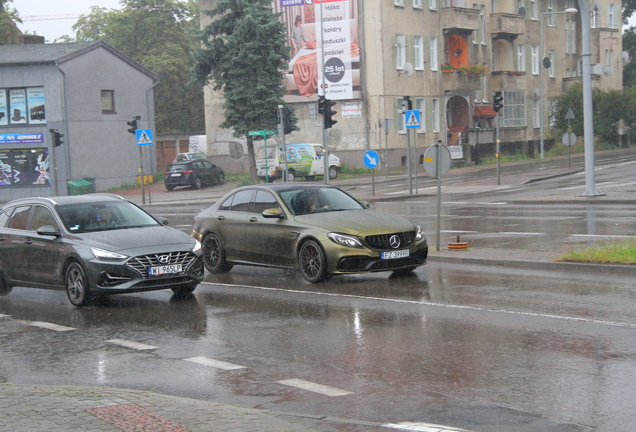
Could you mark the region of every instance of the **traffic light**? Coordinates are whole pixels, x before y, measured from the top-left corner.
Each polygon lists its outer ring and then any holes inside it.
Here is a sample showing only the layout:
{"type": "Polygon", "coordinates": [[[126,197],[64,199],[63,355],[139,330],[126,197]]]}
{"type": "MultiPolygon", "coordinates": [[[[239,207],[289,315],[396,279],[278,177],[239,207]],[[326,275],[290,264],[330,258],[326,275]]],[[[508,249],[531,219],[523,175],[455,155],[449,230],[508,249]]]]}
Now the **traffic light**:
{"type": "Polygon", "coordinates": [[[49,132],[51,132],[53,140],[54,146],[57,147],[64,143],[65,142],[61,139],[65,136],[56,130],[54,129],[50,129],[49,132]]]}
{"type": "Polygon", "coordinates": [[[126,123],[131,127],[128,130],[128,132],[132,134],[136,134],[136,130],[138,129],[138,120],[142,117],[138,116],[135,116],[132,121],[126,123]]]}
{"type": "Polygon", "coordinates": [[[284,134],[286,135],[292,132],[300,129],[296,126],[297,120],[294,113],[294,109],[290,107],[284,107],[282,110],[283,117],[282,121],[284,134]]]}
{"type": "Polygon", "coordinates": [[[320,115],[324,115],[325,101],[326,100],[324,96],[319,96],[318,103],[318,112],[320,115]]]}
{"type": "Polygon", "coordinates": [[[501,91],[497,91],[494,93],[493,102],[493,108],[495,112],[499,112],[500,110],[503,106],[503,99],[504,99],[501,91]]]}
{"type": "Polygon", "coordinates": [[[324,126],[325,129],[331,128],[331,127],[338,122],[331,117],[338,112],[331,109],[337,102],[324,98],[324,112],[323,114],[324,126]]]}

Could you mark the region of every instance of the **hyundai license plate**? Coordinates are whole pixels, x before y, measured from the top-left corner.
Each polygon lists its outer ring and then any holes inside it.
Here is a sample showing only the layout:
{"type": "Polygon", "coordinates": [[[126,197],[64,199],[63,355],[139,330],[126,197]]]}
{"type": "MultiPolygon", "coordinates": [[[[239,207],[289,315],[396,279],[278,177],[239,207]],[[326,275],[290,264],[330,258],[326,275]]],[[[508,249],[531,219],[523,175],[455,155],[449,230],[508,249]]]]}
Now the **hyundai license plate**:
{"type": "Polygon", "coordinates": [[[381,255],[381,259],[397,259],[402,258],[409,257],[409,250],[407,249],[405,250],[401,250],[386,252],[382,252],[381,255]]]}
{"type": "Polygon", "coordinates": [[[182,272],[182,264],[175,264],[173,265],[168,265],[149,267],[148,270],[148,276],[157,276],[167,274],[171,274],[178,273],[182,272]]]}

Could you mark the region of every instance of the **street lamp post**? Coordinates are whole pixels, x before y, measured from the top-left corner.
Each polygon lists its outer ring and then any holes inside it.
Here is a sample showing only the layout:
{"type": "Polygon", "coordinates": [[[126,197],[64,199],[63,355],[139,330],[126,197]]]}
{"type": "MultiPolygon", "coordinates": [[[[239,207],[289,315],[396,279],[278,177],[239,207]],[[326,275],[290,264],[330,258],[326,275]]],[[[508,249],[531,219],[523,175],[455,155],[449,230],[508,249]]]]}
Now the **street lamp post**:
{"type": "Polygon", "coordinates": [[[544,74],[542,70],[544,68],[542,63],[545,56],[544,32],[545,20],[548,15],[569,14],[578,12],[576,8],[568,8],[564,11],[548,12],[541,13],[540,34],[541,57],[539,67],[540,91],[540,158],[544,159],[544,105],[545,107],[544,98],[544,74]]]}

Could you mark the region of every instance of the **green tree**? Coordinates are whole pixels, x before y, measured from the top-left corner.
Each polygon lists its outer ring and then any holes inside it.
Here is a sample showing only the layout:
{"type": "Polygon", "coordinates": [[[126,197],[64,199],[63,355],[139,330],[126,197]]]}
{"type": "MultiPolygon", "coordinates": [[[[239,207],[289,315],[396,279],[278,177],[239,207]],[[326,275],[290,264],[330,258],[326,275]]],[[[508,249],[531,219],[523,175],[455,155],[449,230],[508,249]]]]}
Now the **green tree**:
{"type": "Polygon", "coordinates": [[[74,41],[86,41],[103,40],[160,76],[160,81],[154,91],[156,124],[157,132],[161,133],[201,131],[205,129],[203,95],[201,90],[188,85],[190,79],[189,68],[191,64],[190,54],[198,43],[193,34],[199,29],[199,8],[197,0],[120,0],[121,10],[112,10],[93,6],[90,13],[79,18],[73,29],[76,35],[74,41]]]}
{"type": "Polygon", "coordinates": [[[14,9],[9,8],[8,4],[12,2],[12,0],[0,0],[0,45],[9,45],[18,43],[18,36],[21,32],[16,25],[15,22],[22,22],[14,9]]]}
{"type": "Polygon", "coordinates": [[[630,61],[624,65],[623,74],[623,85],[626,87],[636,85],[636,27],[631,26],[623,32],[623,49],[629,53],[630,61]]]}
{"type": "MultiPolygon", "coordinates": [[[[204,12],[213,19],[197,36],[203,46],[194,50],[194,64],[192,71],[193,82],[203,86],[213,82],[215,90],[222,90],[224,97],[225,119],[219,127],[233,129],[234,136],[238,137],[247,135],[248,131],[276,129],[277,122],[275,114],[278,105],[285,105],[282,99],[284,90],[281,84],[283,80],[283,71],[289,58],[289,48],[285,46],[286,34],[284,26],[278,16],[271,10],[271,0],[219,0],[213,9],[204,12]]],[[[257,180],[253,139],[248,136],[247,140],[251,175],[257,180]]]]}
{"type": "MultiPolygon", "coordinates": [[[[606,91],[594,90],[593,97],[594,134],[604,141],[610,143],[616,143],[618,138],[617,128],[620,121],[624,121],[625,125],[632,128],[636,127],[636,88],[606,91]]],[[[556,128],[563,131],[567,130],[568,121],[564,118],[568,110],[571,107],[576,117],[571,122],[572,131],[582,137],[584,133],[582,86],[576,85],[571,88],[569,92],[562,95],[556,100],[556,107],[552,114],[555,118],[556,128]]]]}

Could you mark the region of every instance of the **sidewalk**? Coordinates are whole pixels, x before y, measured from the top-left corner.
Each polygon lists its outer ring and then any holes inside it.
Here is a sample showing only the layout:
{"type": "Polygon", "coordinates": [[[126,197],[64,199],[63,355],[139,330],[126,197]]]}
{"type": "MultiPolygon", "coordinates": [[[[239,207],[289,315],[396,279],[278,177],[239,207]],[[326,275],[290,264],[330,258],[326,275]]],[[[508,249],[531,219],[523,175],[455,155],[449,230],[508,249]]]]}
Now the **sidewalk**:
{"type": "Polygon", "coordinates": [[[297,425],[276,417],[286,414],[165,395],[149,392],[101,387],[26,385],[0,384],[0,432],[34,432],[38,431],[61,432],[111,431],[140,432],[152,431],[173,432],[206,432],[217,431],[256,432],[311,432],[309,428],[303,426],[300,417],[297,425]]]}

